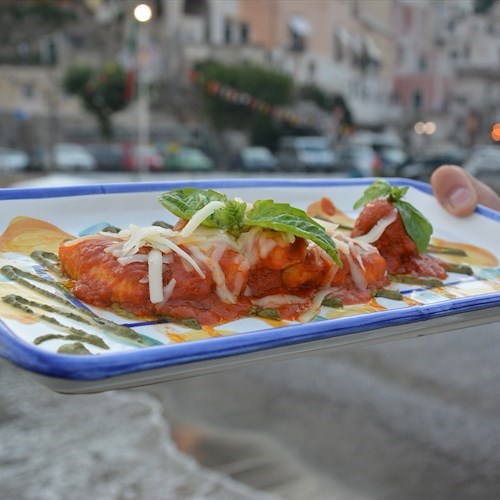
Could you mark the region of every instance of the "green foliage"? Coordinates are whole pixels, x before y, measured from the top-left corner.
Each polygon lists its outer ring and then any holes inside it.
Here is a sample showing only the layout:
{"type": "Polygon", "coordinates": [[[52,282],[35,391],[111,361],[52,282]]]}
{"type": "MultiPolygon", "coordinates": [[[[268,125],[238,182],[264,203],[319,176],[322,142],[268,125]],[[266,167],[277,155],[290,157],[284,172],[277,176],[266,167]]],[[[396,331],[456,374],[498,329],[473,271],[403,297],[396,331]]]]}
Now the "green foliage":
{"type": "MultiPolygon", "coordinates": [[[[242,93],[247,93],[250,98],[260,100],[271,106],[284,106],[292,101],[293,82],[290,76],[280,72],[266,69],[247,62],[230,65],[211,60],[203,63],[197,68],[205,81],[214,81],[221,85],[227,85],[242,93]]],[[[252,108],[252,100],[245,104],[229,102],[212,93],[208,85],[204,90],[204,95],[207,108],[211,120],[218,129],[233,128],[249,132],[255,144],[261,144],[272,148],[272,143],[276,141],[279,134],[275,130],[277,126],[270,115],[252,108]]]]}
{"type": "Polygon", "coordinates": [[[312,84],[306,84],[300,89],[299,94],[300,97],[305,100],[309,100],[313,102],[320,108],[327,111],[331,109],[331,99],[329,95],[316,85],[312,84]]]}
{"type": "Polygon", "coordinates": [[[71,7],[71,5],[60,5],[54,0],[38,0],[34,2],[28,2],[16,0],[8,0],[1,3],[0,8],[0,19],[5,17],[14,19],[18,22],[23,21],[39,21],[45,25],[52,28],[64,26],[67,22],[73,22],[77,20],[77,15],[71,7]]]}
{"type": "Polygon", "coordinates": [[[498,0],[475,0],[474,8],[476,13],[485,13],[489,11],[497,1],[498,0]]]}
{"type": "Polygon", "coordinates": [[[344,98],[340,95],[333,95],[326,92],[315,84],[307,84],[302,87],[299,92],[299,97],[303,99],[312,101],[320,108],[328,112],[336,114],[339,118],[339,122],[341,126],[352,126],[353,124],[352,115],[344,98]]]}
{"type": "Polygon", "coordinates": [[[110,138],[113,134],[111,119],[111,115],[125,108],[128,104],[126,85],[127,76],[125,70],[119,65],[115,63],[109,63],[98,69],[85,65],[73,65],[68,68],[63,80],[63,86],[66,92],[79,97],[85,109],[95,116],[98,122],[101,134],[105,138],[110,138]]]}

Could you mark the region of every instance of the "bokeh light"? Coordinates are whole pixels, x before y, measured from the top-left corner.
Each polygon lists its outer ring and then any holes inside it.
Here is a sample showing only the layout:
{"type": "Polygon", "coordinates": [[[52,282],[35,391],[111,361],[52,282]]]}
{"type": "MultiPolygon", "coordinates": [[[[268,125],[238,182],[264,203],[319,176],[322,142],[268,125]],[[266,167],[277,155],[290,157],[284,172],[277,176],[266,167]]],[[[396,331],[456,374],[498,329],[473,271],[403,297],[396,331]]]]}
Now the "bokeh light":
{"type": "Polygon", "coordinates": [[[419,135],[433,135],[437,130],[437,125],[436,123],[432,121],[426,122],[418,121],[414,126],[414,131],[419,135]]]}
{"type": "Polygon", "coordinates": [[[491,133],[491,137],[493,141],[500,142],[500,123],[495,123],[492,127],[491,133]]]}
{"type": "Polygon", "coordinates": [[[134,12],[134,16],[137,21],[142,22],[146,22],[150,20],[152,16],[152,11],[149,5],[145,4],[140,4],[135,7],[134,12]]]}

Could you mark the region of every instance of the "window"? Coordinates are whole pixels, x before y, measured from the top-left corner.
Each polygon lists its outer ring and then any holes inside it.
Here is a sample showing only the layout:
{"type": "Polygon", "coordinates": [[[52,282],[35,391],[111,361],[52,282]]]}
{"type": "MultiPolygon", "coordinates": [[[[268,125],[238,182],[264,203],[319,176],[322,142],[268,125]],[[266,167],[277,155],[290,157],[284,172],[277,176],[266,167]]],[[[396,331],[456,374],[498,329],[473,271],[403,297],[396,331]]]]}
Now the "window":
{"type": "Polygon", "coordinates": [[[334,38],[334,59],[339,62],[343,60],[344,54],[344,48],[342,43],[337,35],[335,35],[334,38]]]}
{"type": "Polygon", "coordinates": [[[307,46],[305,37],[298,35],[295,33],[291,32],[290,35],[290,50],[293,52],[303,52],[306,50],[306,46],[307,46]]]}
{"type": "Polygon", "coordinates": [[[224,43],[227,44],[241,44],[245,45],[249,43],[250,35],[250,28],[248,24],[229,18],[224,19],[223,35],[224,43]]]}
{"type": "Polygon", "coordinates": [[[231,19],[227,18],[224,21],[224,41],[226,44],[230,44],[232,40],[232,23],[231,19]]]}
{"type": "Polygon", "coordinates": [[[427,71],[428,67],[428,61],[426,56],[425,55],[421,55],[419,58],[418,65],[419,70],[423,72],[427,71]]]}
{"type": "Polygon", "coordinates": [[[414,89],[412,99],[413,110],[415,111],[419,111],[422,109],[423,105],[423,92],[419,89],[414,89]]]}
{"type": "Polygon", "coordinates": [[[333,55],[335,60],[340,62],[345,58],[346,52],[349,48],[351,43],[351,36],[347,29],[340,25],[335,31],[333,45],[333,55]]]}
{"type": "Polygon", "coordinates": [[[188,15],[192,15],[199,16],[207,14],[208,10],[207,1],[205,0],[184,0],[184,13],[188,15]]]}
{"type": "Polygon", "coordinates": [[[248,24],[246,23],[241,23],[240,26],[240,43],[244,45],[248,44],[250,40],[250,28],[248,24]]]}
{"type": "Polygon", "coordinates": [[[469,43],[466,43],[464,47],[463,54],[465,60],[466,60],[470,59],[471,53],[471,47],[469,43]]]}
{"type": "Polygon", "coordinates": [[[297,15],[295,15],[290,18],[288,22],[289,34],[289,47],[292,52],[304,52],[307,47],[307,39],[311,31],[311,27],[308,21],[304,17],[297,15]]]}
{"type": "Polygon", "coordinates": [[[316,65],[315,61],[312,61],[312,60],[308,62],[308,76],[311,81],[314,81],[316,74],[316,65]]]}
{"type": "Polygon", "coordinates": [[[31,99],[33,98],[35,93],[33,84],[31,83],[24,83],[22,86],[22,92],[23,98],[27,99],[31,99]]]}

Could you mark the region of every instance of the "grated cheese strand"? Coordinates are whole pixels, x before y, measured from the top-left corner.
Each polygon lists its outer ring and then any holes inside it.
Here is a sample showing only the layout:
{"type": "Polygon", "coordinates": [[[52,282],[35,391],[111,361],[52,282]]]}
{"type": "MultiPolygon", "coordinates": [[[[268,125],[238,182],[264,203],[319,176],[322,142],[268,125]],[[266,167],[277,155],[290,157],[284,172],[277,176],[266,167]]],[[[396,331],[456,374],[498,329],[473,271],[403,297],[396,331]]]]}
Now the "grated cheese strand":
{"type": "Polygon", "coordinates": [[[388,215],[381,219],[371,228],[369,232],[363,235],[356,237],[356,240],[366,243],[372,243],[378,240],[382,235],[386,228],[396,220],[398,212],[395,207],[388,215]]]}
{"type": "Polygon", "coordinates": [[[163,299],[165,302],[169,300],[172,295],[174,289],[177,282],[175,278],[172,278],[168,283],[168,284],[164,286],[163,291],[163,299]]]}
{"type": "Polygon", "coordinates": [[[197,212],[193,216],[180,232],[180,237],[186,237],[192,234],[195,229],[208,217],[221,208],[225,207],[225,203],[220,201],[215,200],[210,202],[197,212]]]}
{"type": "Polygon", "coordinates": [[[299,304],[303,303],[307,300],[298,296],[286,294],[275,294],[251,300],[252,304],[265,308],[272,308],[290,304],[299,304]]]}
{"type": "Polygon", "coordinates": [[[156,249],[152,249],[148,254],[148,266],[149,288],[150,301],[153,303],[159,303],[163,301],[163,296],[162,257],[162,253],[156,249]]]}
{"type": "Polygon", "coordinates": [[[320,311],[323,301],[328,295],[333,294],[338,291],[338,288],[326,287],[315,294],[313,301],[311,305],[308,310],[299,317],[299,322],[309,322],[317,316],[320,311]]]}

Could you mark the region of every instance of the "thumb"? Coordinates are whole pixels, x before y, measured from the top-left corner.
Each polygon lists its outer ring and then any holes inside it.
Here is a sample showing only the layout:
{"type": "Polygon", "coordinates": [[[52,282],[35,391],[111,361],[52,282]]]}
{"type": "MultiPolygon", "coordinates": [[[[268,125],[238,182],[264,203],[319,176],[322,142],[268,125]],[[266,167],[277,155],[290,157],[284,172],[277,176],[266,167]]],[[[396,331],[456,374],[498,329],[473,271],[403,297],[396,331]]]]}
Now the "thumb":
{"type": "Polygon", "coordinates": [[[442,206],[453,215],[460,216],[466,216],[471,214],[479,203],[495,210],[500,210],[500,197],[488,186],[474,178],[460,167],[451,165],[444,165],[435,170],[431,177],[431,183],[435,197],[442,206]]]}

